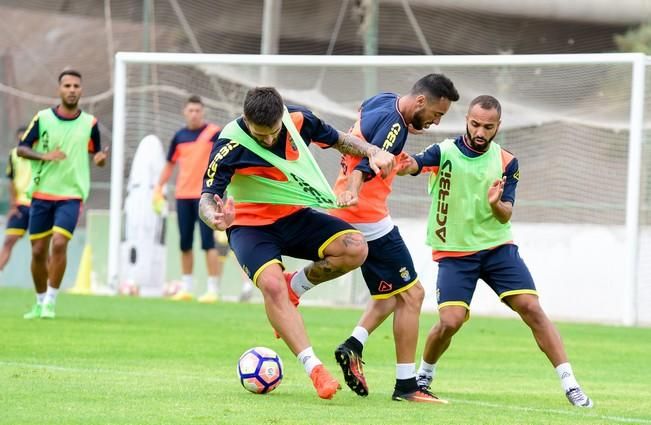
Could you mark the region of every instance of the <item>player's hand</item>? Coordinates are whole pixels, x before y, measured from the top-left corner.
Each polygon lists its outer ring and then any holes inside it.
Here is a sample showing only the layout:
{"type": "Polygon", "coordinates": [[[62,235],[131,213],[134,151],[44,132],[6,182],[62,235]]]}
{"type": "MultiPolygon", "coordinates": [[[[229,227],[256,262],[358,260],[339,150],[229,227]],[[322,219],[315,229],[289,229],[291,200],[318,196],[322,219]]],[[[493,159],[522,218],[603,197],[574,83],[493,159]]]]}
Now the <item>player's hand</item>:
{"type": "Polygon", "coordinates": [[[488,190],[488,201],[490,205],[496,205],[501,199],[504,189],[505,182],[507,177],[503,177],[494,181],[491,185],[488,190]]]}
{"type": "Polygon", "coordinates": [[[211,217],[211,227],[215,230],[226,230],[233,222],[235,218],[235,212],[234,203],[232,198],[227,198],[225,203],[218,195],[214,195],[214,200],[216,204],[214,210],[213,217],[211,217]]]}
{"type": "Polygon", "coordinates": [[[418,165],[416,161],[413,157],[403,151],[397,158],[397,163],[396,167],[398,176],[410,175],[418,172],[418,165]]]}
{"type": "Polygon", "coordinates": [[[65,153],[59,149],[58,145],[55,149],[51,151],[44,154],[42,158],[45,161],[58,161],[63,160],[67,157],[65,153]]]}
{"type": "Polygon", "coordinates": [[[101,151],[96,153],[93,158],[94,162],[96,166],[102,167],[105,165],[108,155],[109,147],[107,146],[108,147],[104,147],[101,151]]]}
{"type": "Polygon", "coordinates": [[[380,149],[376,147],[369,157],[369,165],[376,175],[381,175],[384,179],[390,174],[395,165],[395,156],[387,151],[380,149]]]}
{"type": "Polygon", "coordinates": [[[358,195],[349,190],[347,190],[342,192],[337,195],[337,205],[344,207],[356,205],[358,204],[358,195]]]}
{"type": "Polygon", "coordinates": [[[409,124],[408,127],[408,133],[411,134],[416,135],[420,135],[424,133],[426,131],[423,129],[418,130],[413,127],[412,124],[409,124]]]}
{"type": "Polygon", "coordinates": [[[165,207],[166,200],[161,187],[157,185],[153,190],[152,199],[152,207],[155,213],[160,215],[163,211],[165,207]]]}

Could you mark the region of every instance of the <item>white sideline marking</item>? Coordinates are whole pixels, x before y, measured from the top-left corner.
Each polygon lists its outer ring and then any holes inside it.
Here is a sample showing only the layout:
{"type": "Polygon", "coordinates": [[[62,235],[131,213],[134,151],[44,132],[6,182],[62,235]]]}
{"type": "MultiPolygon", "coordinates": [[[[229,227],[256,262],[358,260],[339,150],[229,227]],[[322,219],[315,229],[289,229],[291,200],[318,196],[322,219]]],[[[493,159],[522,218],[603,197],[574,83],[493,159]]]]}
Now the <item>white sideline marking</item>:
{"type": "MultiPolygon", "coordinates": [[[[0,366],[7,366],[27,368],[34,368],[55,371],[85,373],[107,373],[116,375],[150,377],[160,377],[164,376],[170,378],[197,379],[205,381],[222,382],[229,382],[233,380],[214,376],[213,377],[202,375],[159,373],[96,368],[78,368],[54,365],[29,363],[0,361],[0,366]]],[[[576,411],[555,409],[547,409],[472,400],[445,398],[456,404],[465,404],[478,406],[528,412],[545,413],[552,413],[560,415],[587,418],[594,418],[609,421],[624,423],[651,424],[651,419],[616,416],[610,416],[594,414],[589,414],[590,409],[584,409],[576,408],[576,411]]]]}
{"type": "Polygon", "coordinates": [[[569,416],[576,416],[584,418],[595,418],[610,421],[627,423],[646,424],[651,424],[651,419],[635,418],[631,417],[613,416],[597,415],[585,414],[595,409],[575,408],[577,411],[555,409],[547,409],[496,403],[470,400],[445,398],[454,403],[475,405],[485,407],[531,412],[544,413],[551,413],[569,416]]]}
{"type": "Polygon", "coordinates": [[[222,382],[226,382],[227,379],[214,376],[197,375],[187,374],[161,373],[141,371],[136,371],[98,368],[81,368],[44,364],[0,361],[0,366],[10,366],[26,368],[32,368],[55,371],[85,373],[104,373],[127,376],[146,377],[162,377],[192,379],[199,379],[209,381],[222,382]]]}

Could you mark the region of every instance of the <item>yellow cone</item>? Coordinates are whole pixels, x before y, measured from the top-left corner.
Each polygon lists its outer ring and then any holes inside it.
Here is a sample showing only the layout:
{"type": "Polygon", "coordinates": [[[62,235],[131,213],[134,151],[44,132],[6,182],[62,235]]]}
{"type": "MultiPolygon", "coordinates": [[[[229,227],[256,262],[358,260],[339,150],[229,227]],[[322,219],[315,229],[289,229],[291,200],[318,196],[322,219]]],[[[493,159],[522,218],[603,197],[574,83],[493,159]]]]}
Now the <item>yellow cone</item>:
{"type": "Polygon", "coordinates": [[[79,265],[74,287],[68,292],[75,294],[91,294],[91,282],[92,260],[92,252],[90,244],[86,244],[83,250],[82,256],[79,265]]]}

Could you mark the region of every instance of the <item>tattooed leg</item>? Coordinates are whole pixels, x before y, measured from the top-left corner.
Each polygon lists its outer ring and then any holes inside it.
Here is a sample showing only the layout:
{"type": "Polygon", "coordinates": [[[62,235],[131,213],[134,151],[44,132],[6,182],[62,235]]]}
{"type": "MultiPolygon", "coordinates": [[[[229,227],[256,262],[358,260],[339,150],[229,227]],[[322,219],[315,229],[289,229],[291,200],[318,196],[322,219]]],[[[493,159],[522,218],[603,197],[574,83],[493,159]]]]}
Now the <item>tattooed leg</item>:
{"type": "Polygon", "coordinates": [[[361,233],[355,232],[343,234],[331,242],[324,250],[324,258],[314,262],[305,268],[305,272],[306,276],[310,282],[316,285],[333,279],[343,275],[352,270],[360,266],[366,258],[368,250],[366,242],[361,233]]]}

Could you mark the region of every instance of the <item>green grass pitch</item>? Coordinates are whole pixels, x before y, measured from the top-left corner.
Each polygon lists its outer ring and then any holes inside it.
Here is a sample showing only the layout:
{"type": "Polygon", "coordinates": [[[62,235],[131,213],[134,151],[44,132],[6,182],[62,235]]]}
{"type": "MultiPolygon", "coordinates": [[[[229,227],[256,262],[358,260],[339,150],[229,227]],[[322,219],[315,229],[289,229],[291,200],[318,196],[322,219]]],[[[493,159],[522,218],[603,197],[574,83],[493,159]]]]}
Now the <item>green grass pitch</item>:
{"type": "MultiPolygon", "coordinates": [[[[225,303],[208,305],[161,300],[59,295],[56,321],[22,320],[34,297],[30,290],[0,289],[0,424],[438,424],[651,424],[651,329],[565,324],[558,324],[578,379],[597,405],[591,411],[575,408],[567,404],[554,371],[537,347],[527,328],[516,320],[473,318],[460,332],[439,365],[434,391],[451,402],[446,406],[391,402],[390,398],[394,376],[394,351],[390,323],[386,323],[370,337],[364,355],[370,396],[362,399],[344,387],[331,402],[318,398],[302,368],[281,341],[274,339],[262,305],[225,303]],[[253,395],[242,388],[236,376],[236,361],[243,351],[258,344],[277,350],[285,364],[285,377],[279,388],[269,395],[253,395]]],[[[359,310],[300,307],[317,354],[337,377],[341,375],[331,352],[350,333],[360,314],[359,310]]],[[[424,314],[421,319],[420,346],[436,315],[424,314]]]]}

